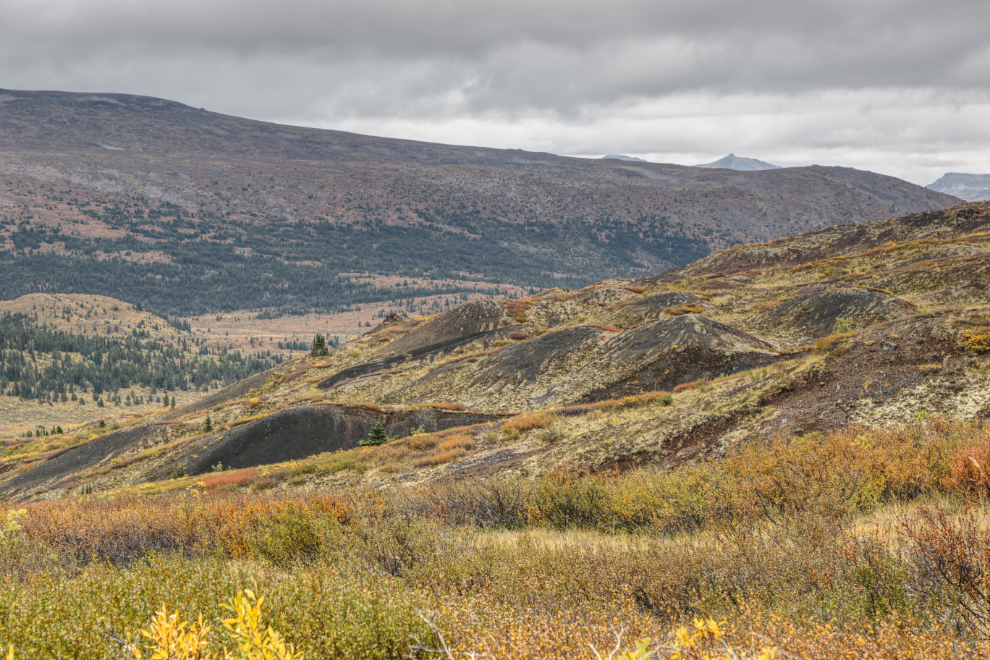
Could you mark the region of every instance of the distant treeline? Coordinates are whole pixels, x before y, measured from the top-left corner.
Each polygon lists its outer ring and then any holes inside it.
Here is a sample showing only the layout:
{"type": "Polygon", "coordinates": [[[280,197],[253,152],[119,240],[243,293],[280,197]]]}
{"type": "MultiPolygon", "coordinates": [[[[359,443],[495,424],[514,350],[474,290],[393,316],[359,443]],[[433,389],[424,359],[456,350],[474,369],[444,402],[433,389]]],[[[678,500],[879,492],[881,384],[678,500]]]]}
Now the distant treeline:
{"type": "Polygon", "coordinates": [[[7,316],[0,321],[0,392],[8,396],[47,401],[76,399],[76,392],[91,392],[92,399],[102,404],[101,395],[116,394],[119,390],[138,386],[164,392],[225,386],[281,363],[283,358],[280,354],[246,355],[221,349],[210,350],[186,339],[170,342],[152,339],[88,336],[31,327],[22,316],[7,316]]]}
{"type": "Polygon", "coordinates": [[[485,293],[498,294],[494,283],[514,284],[531,290],[560,286],[580,287],[607,277],[644,275],[697,260],[709,253],[705,240],[670,231],[666,216],[646,216],[631,220],[600,219],[593,225],[578,219],[539,220],[511,223],[477,211],[442,207],[419,212],[420,224],[409,226],[387,225],[374,218],[356,227],[322,220],[315,224],[270,217],[256,225],[206,213],[192,220],[180,207],[166,204],[144,208],[136,206],[81,210],[129,234],[117,239],[86,238],[22,223],[10,229],[15,252],[0,253],[0,298],[8,299],[35,292],[100,294],[131,302],[166,317],[250,309],[276,309],[284,313],[341,312],[360,304],[440,294],[457,294],[475,290],[461,286],[431,287],[399,286],[383,288],[342,277],[341,273],[366,272],[400,277],[462,280],[468,272],[494,284],[485,293]],[[170,255],[171,263],[137,263],[122,258],[95,262],[97,253],[140,253],[151,249],[170,255]],[[37,252],[43,244],[63,243],[74,257],[37,252]]]}

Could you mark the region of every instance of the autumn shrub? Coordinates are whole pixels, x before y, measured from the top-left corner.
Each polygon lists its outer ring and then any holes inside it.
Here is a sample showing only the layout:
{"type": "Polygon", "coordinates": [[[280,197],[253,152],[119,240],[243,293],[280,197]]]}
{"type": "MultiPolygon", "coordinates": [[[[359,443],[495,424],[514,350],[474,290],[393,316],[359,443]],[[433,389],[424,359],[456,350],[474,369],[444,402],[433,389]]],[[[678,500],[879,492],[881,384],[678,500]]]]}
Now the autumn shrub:
{"type": "MultiPolygon", "coordinates": [[[[558,472],[532,479],[504,476],[436,480],[420,486],[344,487],[319,492],[195,490],[163,496],[90,496],[24,505],[25,515],[0,508],[0,522],[12,516],[10,552],[0,555],[0,644],[15,643],[18,657],[113,658],[119,650],[104,632],[144,629],[165,603],[184,618],[199,614],[218,635],[231,614],[218,604],[247,587],[265,595],[265,619],[307,658],[399,658],[438,646],[441,634],[455,657],[588,657],[590,645],[604,652],[615,647],[615,631],[624,628],[620,652],[633,652],[646,637],[655,640],[649,652],[673,654],[681,626],[693,637],[695,618],[731,621],[718,629],[728,645],[752,653],[773,645],[785,657],[989,657],[982,637],[989,608],[981,594],[990,564],[986,512],[975,507],[958,514],[953,499],[967,488],[953,481],[961,452],[985,446],[985,426],[935,417],[896,428],[846,428],[835,433],[743,441],[719,458],[666,469],[652,462],[626,471],[558,472]],[[893,515],[903,517],[905,526],[888,534],[872,522],[893,515]],[[945,498],[949,507],[913,510],[917,499],[945,498]],[[882,508],[897,502],[896,514],[882,508]]],[[[455,429],[430,435],[436,444],[414,451],[404,445],[425,435],[354,453],[363,457],[403,447],[393,458],[406,461],[471,445],[474,436],[455,429]]],[[[297,466],[285,465],[276,474],[291,473],[297,466]]],[[[335,455],[313,460],[318,467],[335,455]]]]}
{"type": "Polygon", "coordinates": [[[815,353],[824,354],[831,353],[841,349],[845,342],[858,335],[857,331],[849,331],[851,332],[837,333],[828,335],[817,340],[814,346],[815,353]]]}
{"type": "Polygon", "coordinates": [[[608,527],[608,523],[613,519],[612,503],[602,479],[588,476],[583,478],[563,471],[557,471],[549,474],[539,480],[527,504],[527,515],[532,524],[561,530],[575,528],[593,529],[599,527],[608,527]]]}
{"type": "Polygon", "coordinates": [[[990,351],[990,326],[964,331],[960,342],[965,350],[982,353],[990,351]]]}
{"type": "Polygon", "coordinates": [[[365,573],[357,564],[312,564],[300,570],[255,570],[213,557],[191,562],[178,557],[153,556],[124,570],[99,563],[69,577],[51,572],[39,573],[30,581],[7,582],[0,598],[0,643],[15,645],[17,658],[69,657],[84,660],[102,660],[121,657],[120,647],[106,631],[111,630],[118,635],[145,628],[166,602],[186,614],[202,614],[204,625],[221,632],[231,613],[219,604],[247,587],[265,594],[265,621],[306,658],[347,659],[356,658],[391,659],[407,656],[410,637],[432,640],[432,633],[416,614],[421,599],[381,572],[365,573]]]}
{"type": "Polygon", "coordinates": [[[948,472],[943,481],[945,486],[952,491],[969,497],[984,498],[990,495],[990,439],[983,443],[975,446],[961,448],[951,459],[948,472]]]}
{"type": "Polygon", "coordinates": [[[484,528],[518,529],[524,526],[527,519],[526,513],[533,486],[529,481],[506,478],[494,478],[485,480],[465,479],[450,480],[417,489],[403,500],[403,505],[418,514],[439,520],[448,525],[468,525],[484,528]]]}
{"type": "Polygon", "coordinates": [[[502,434],[509,439],[516,439],[523,433],[550,425],[554,421],[554,416],[547,412],[535,412],[516,416],[502,423],[501,428],[502,434]]]}
{"type": "Polygon", "coordinates": [[[508,300],[504,304],[506,312],[518,323],[525,323],[527,320],[526,312],[532,304],[528,301],[508,300]]]}
{"type": "Polygon", "coordinates": [[[903,522],[903,532],[910,544],[915,576],[914,586],[934,603],[942,605],[946,615],[964,622],[981,639],[990,639],[990,594],[987,590],[987,583],[990,578],[990,532],[976,518],[972,509],[968,509],[958,516],[953,516],[943,507],[922,507],[915,518],[903,522]]]}
{"type": "Polygon", "coordinates": [[[697,388],[700,388],[711,384],[711,380],[704,379],[680,384],[674,387],[673,392],[677,393],[697,388]]]}

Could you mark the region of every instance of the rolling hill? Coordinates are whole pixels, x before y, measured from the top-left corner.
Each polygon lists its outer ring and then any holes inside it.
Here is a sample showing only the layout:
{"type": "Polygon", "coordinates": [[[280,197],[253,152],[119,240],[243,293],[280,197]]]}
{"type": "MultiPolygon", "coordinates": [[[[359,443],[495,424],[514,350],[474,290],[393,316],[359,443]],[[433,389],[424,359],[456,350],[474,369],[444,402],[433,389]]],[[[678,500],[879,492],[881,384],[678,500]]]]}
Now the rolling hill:
{"type": "Polygon", "coordinates": [[[975,203],[863,225],[835,227],[786,239],[731,248],[683,268],[639,280],[611,279],[577,290],[554,288],[526,298],[471,302],[427,319],[390,315],[377,328],[322,358],[303,357],[210,394],[207,398],[109,434],[91,426],[75,435],[7,443],[0,455],[0,493],[9,498],[56,498],[83,488],[164,492],[203,481],[218,463],[235,471],[216,482],[226,487],[318,487],[358,481],[392,486],[474,474],[541,475],[562,468],[590,470],[646,463],[668,468],[703,457],[719,456],[746,439],[824,433],[856,425],[881,427],[941,414],[964,419],[990,417],[990,205],[975,203]],[[381,447],[358,447],[377,422],[395,439],[381,447]]]}
{"type": "Polygon", "coordinates": [[[513,285],[533,291],[554,286],[583,286],[604,277],[640,277],[688,263],[729,245],[951,206],[957,199],[892,178],[845,168],[814,167],[748,172],[612,160],[566,158],[550,154],[433,144],[279,125],[222,115],[160,99],[124,95],[0,90],[0,299],[34,293],[102,295],[140,305],[163,317],[249,309],[336,312],[371,302],[474,292],[497,295],[513,285]],[[391,276],[386,285],[362,274],[391,276]]]}

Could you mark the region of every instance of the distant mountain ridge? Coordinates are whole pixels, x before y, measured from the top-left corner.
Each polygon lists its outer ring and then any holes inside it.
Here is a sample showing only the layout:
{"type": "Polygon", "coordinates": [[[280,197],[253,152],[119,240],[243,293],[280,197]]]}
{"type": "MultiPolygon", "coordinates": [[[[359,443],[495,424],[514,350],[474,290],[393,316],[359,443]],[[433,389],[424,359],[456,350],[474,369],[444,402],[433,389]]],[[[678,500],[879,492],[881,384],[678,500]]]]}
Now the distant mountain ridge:
{"type": "Polygon", "coordinates": [[[738,171],[760,171],[778,169],[783,169],[776,165],[752,158],[746,158],[738,157],[731,153],[725,157],[711,163],[695,165],[695,167],[714,169],[726,169],[738,171]]]}
{"type": "Polygon", "coordinates": [[[954,196],[967,201],[980,201],[990,199],[990,174],[947,173],[926,188],[954,196]]]}
{"type": "Polygon", "coordinates": [[[603,156],[602,159],[612,159],[633,162],[638,162],[645,163],[650,162],[643,159],[626,155],[616,154],[608,154],[610,155],[603,156]]]}
{"type": "Polygon", "coordinates": [[[687,263],[731,245],[949,206],[957,199],[894,178],[846,168],[817,167],[748,172],[607,159],[584,159],[521,151],[435,144],[273,124],[217,114],[170,101],[142,96],[0,90],[0,300],[35,292],[99,294],[141,305],[163,316],[263,308],[297,312],[335,311],[368,302],[461,292],[464,281],[485,282],[493,294],[505,283],[530,288],[581,286],[606,276],[638,277],[687,263]],[[363,273],[390,276],[387,286],[356,276],[363,273]]]}

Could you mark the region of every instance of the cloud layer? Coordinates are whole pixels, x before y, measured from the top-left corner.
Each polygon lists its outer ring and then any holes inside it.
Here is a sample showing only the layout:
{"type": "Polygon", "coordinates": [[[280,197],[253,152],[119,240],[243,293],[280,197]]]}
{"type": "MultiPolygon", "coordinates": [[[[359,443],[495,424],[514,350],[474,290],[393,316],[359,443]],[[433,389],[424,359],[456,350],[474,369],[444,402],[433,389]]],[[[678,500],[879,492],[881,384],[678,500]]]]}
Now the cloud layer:
{"type": "Polygon", "coordinates": [[[850,165],[929,183],[946,171],[990,172],[990,44],[983,35],[990,22],[990,4],[982,0],[899,0],[796,2],[789,0],[612,0],[510,0],[496,3],[447,0],[213,0],[154,2],[143,0],[0,0],[0,88],[135,93],[163,97],[226,113],[276,121],[432,141],[541,150],[576,155],[626,153],[664,162],[706,162],[732,152],[785,165],[818,164],[850,165]]]}

